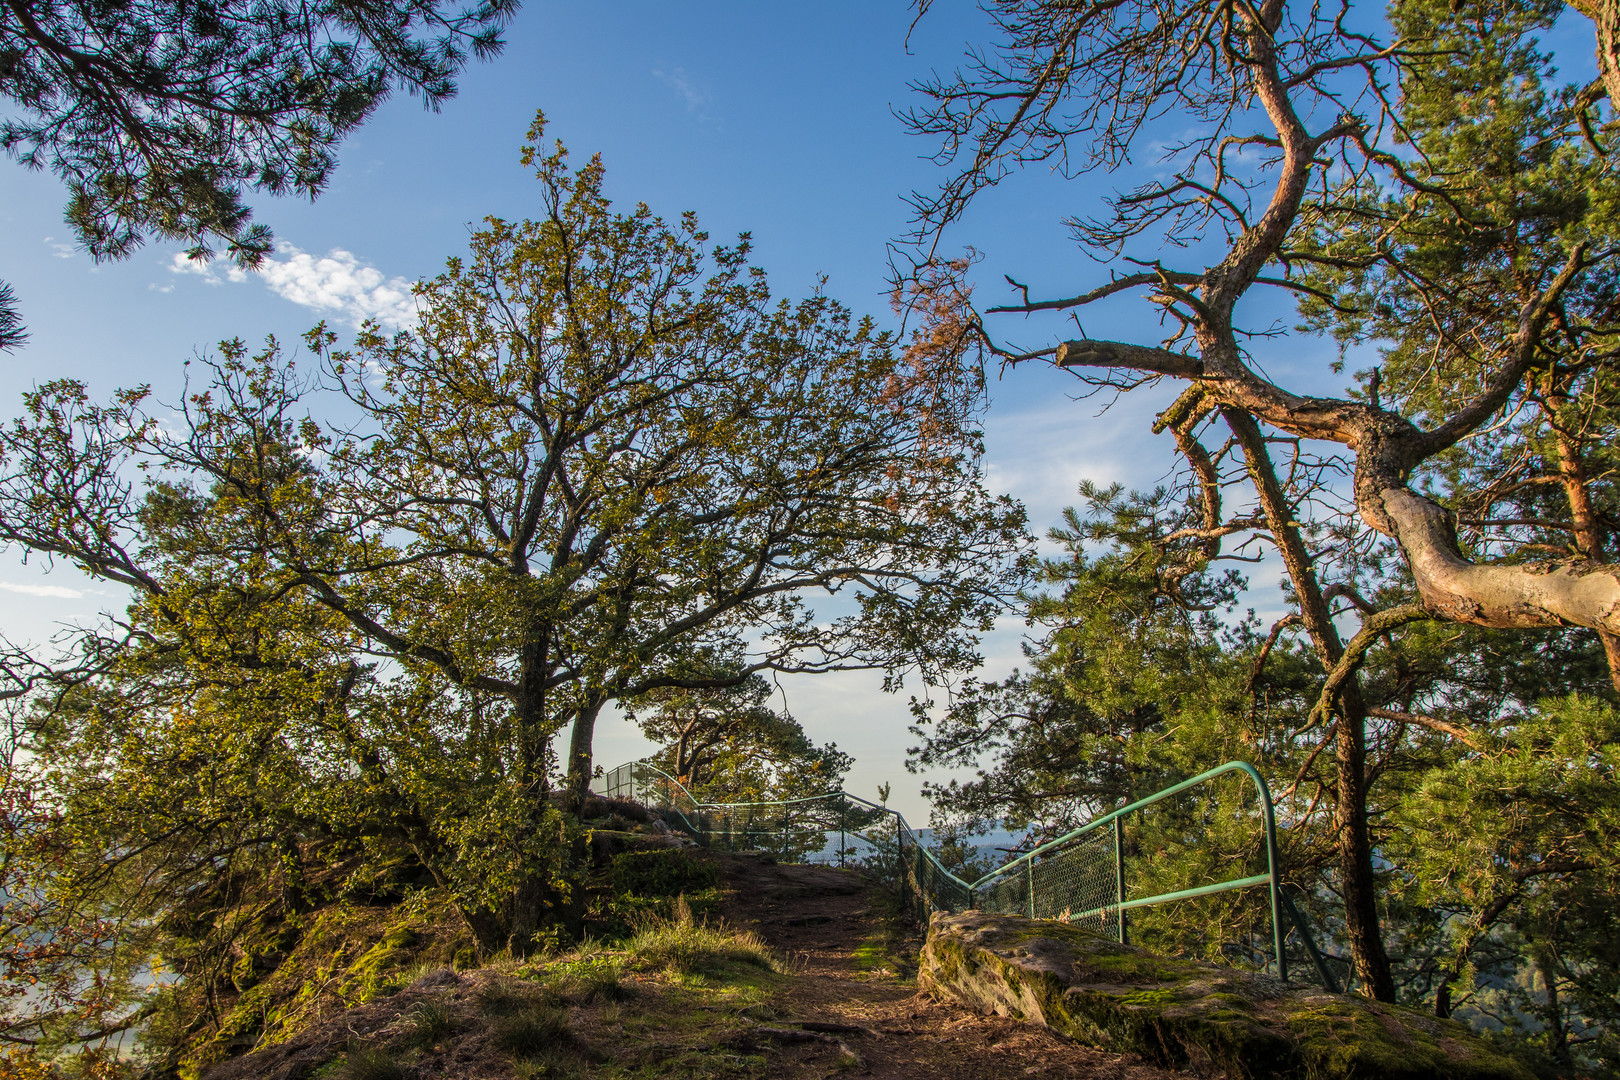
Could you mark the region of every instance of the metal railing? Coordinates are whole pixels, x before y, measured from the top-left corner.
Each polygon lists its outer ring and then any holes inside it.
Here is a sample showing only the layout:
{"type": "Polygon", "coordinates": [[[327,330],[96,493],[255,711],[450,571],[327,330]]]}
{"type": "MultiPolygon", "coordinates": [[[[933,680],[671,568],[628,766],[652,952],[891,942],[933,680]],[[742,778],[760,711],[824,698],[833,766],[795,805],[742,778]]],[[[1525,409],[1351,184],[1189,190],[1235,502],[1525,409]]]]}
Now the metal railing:
{"type": "Polygon", "coordinates": [[[1330,991],[1339,989],[1303,919],[1282,888],[1272,796],[1261,774],[1247,762],[1229,762],[1115,810],[1011,860],[969,884],[946,868],[898,812],[843,791],[784,801],[722,804],[701,804],[678,780],[646,762],[631,762],[604,775],[602,793],[669,811],[671,824],[707,847],[772,852],[785,861],[845,863],[850,857],[896,884],[910,899],[915,917],[925,926],[932,911],[958,912],[970,909],[1083,923],[1124,943],[1128,939],[1127,911],[1262,885],[1268,888],[1273,953],[1279,978],[1288,979],[1287,923],[1295,927],[1319,977],[1330,991]],[[1263,827],[1267,871],[1145,897],[1127,897],[1125,820],[1155,804],[1234,771],[1248,778],[1256,791],[1263,827]]]}

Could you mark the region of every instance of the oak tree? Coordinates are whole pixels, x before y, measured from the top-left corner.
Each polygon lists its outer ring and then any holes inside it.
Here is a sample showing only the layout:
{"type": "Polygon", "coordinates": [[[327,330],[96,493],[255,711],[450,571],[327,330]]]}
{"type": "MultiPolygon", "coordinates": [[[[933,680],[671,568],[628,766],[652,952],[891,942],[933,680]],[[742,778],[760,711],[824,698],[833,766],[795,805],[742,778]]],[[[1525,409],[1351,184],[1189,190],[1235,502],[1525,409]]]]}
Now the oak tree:
{"type": "Polygon", "coordinates": [[[532,949],[571,924],[578,848],[566,812],[591,778],[594,729],[621,702],[747,686],[756,673],[883,669],[891,680],[941,678],[976,662],[975,637],[1014,598],[1024,572],[1023,510],[983,489],[975,394],[940,397],[893,338],[821,294],[777,301],[743,239],[712,245],[691,215],[665,222],[643,204],[616,211],[604,195],[600,160],[571,170],[562,147],[543,149],[537,124],[524,155],[537,174],[542,212],[537,221],[489,220],[443,274],[419,286],[420,323],[390,337],[371,327],[346,344],[321,327],[308,335],[319,371],[304,372],[280,344],[224,343],[175,410],[159,408],[141,387],[96,404],[77,382],[46,383],[27,396],[27,412],[0,437],[0,537],[130,589],[132,605],[85,644],[98,665],[46,682],[25,734],[55,803],[66,806],[82,866],[51,880],[91,897],[118,890],[160,949],[165,906],[256,872],[296,898],[301,867],[331,845],[364,858],[407,852],[453,901],[482,952],[532,949]],[[727,656],[724,666],[694,666],[701,655],[727,656]]]}

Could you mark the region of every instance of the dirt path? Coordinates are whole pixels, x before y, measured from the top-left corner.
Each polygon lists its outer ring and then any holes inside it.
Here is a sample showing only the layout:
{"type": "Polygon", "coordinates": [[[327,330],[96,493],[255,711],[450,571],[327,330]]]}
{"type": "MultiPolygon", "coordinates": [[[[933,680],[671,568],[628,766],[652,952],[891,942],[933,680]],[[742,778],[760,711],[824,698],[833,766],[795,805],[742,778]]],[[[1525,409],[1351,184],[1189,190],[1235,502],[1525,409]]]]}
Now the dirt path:
{"type": "Polygon", "coordinates": [[[916,955],[920,937],[901,938],[881,912],[883,897],[858,873],[826,867],[777,865],[749,856],[714,856],[725,861],[732,889],[724,915],[732,924],[754,928],[769,944],[791,959],[799,974],[791,990],[773,1000],[778,1017],[759,1017],[763,1023],[821,1023],[865,1030],[826,1032],[827,1041],[782,1048],[784,1076],[864,1075],[905,1080],[995,1080],[1036,1076],[1062,1080],[1168,1080],[1176,1074],[1141,1061],[1086,1048],[1054,1033],[1002,1017],[988,1016],[919,993],[904,957],[916,955]],[[858,1056],[858,1064],[844,1057],[844,1048],[858,1056]]]}

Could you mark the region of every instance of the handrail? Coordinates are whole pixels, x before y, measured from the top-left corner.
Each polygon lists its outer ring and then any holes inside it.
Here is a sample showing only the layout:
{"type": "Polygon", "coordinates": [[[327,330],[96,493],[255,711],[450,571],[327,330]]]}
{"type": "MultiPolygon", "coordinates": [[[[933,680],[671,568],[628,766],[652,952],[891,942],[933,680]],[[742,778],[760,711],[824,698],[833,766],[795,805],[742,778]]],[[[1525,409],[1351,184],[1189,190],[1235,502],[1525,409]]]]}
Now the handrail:
{"type": "MultiPolygon", "coordinates": [[[[649,762],[634,762],[619,766],[609,776],[631,768],[649,771],[684,796],[699,819],[694,823],[679,807],[671,806],[700,838],[706,837],[705,813],[724,814],[765,806],[786,806],[841,799],[895,818],[897,851],[904,861],[904,835],[910,834],[915,855],[926,861],[930,873],[957,887],[974,908],[984,889],[1021,869],[1030,874],[1029,915],[1035,914],[1034,865],[1085,836],[1111,823],[1115,827],[1115,902],[1065,916],[1074,920],[1115,913],[1120,941],[1126,941],[1124,911],[1261,885],[1268,885],[1274,953],[1279,977],[1288,980],[1285,916],[1298,930],[1313,964],[1326,986],[1337,993],[1338,985],[1297,909],[1282,890],[1273,801],[1266,780],[1250,762],[1231,761],[1114,810],[1003,864],[970,884],[950,871],[919,841],[918,835],[900,812],[844,791],[788,799],[730,803],[702,803],[676,778],[649,762]],[[1148,897],[1126,899],[1122,821],[1131,814],[1230,772],[1240,772],[1251,780],[1261,804],[1267,860],[1267,872],[1148,897]]],[[[917,878],[922,871],[920,866],[903,871],[925,910],[939,906],[917,878]]]]}
{"type": "Polygon", "coordinates": [[[1081,827],[1039,846],[983,876],[971,886],[973,893],[1027,861],[1032,861],[1101,827],[1228,772],[1239,771],[1248,776],[1255,786],[1262,804],[1267,856],[1267,873],[1236,882],[1230,881],[1127,902],[1122,894],[1112,908],[1117,911],[1160,904],[1262,883],[1269,885],[1274,950],[1280,978],[1287,980],[1287,961],[1280,895],[1279,860],[1277,850],[1273,805],[1268,786],[1256,768],[1246,762],[1229,762],[1094,819],[1081,827]]]}

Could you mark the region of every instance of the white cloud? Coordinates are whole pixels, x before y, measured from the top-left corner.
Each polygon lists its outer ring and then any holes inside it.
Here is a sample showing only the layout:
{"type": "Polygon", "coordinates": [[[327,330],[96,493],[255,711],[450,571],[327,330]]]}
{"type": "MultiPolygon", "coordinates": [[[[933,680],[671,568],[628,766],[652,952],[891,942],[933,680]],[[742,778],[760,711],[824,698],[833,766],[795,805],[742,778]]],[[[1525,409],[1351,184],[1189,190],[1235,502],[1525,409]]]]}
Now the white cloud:
{"type": "Polygon", "coordinates": [[[698,86],[682,68],[677,67],[668,73],[658,68],[652,71],[653,76],[675,91],[685,102],[688,111],[694,111],[710,101],[710,95],[698,86]]]}
{"type": "Polygon", "coordinates": [[[184,253],[174,253],[171,259],[170,269],[172,273],[194,275],[200,277],[209,285],[219,285],[227,282],[240,283],[247,280],[247,274],[238,267],[231,265],[226,267],[224,275],[220,274],[217,264],[211,261],[188,258],[184,253]]]}
{"type": "Polygon", "coordinates": [[[32,596],[66,599],[80,599],[85,595],[83,591],[61,586],[0,582],[0,590],[32,596]]]}
{"type": "Polygon", "coordinates": [[[1039,537],[1059,522],[1062,508],[1079,504],[1077,490],[1081,480],[1088,479],[1105,486],[1116,481],[1135,488],[1152,488],[1172,461],[1146,432],[1154,413],[1173,400],[1160,391],[1147,391],[1121,399],[1100,416],[1097,402],[1062,399],[1054,403],[1003,411],[992,408],[986,422],[987,485],[992,491],[1009,493],[1022,500],[1029,512],[1031,530],[1039,537]]]}
{"type": "MultiPolygon", "coordinates": [[[[280,297],[325,314],[339,315],[355,326],[370,318],[386,328],[397,329],[414,325],[418,314],[410,280],[400,277],[386,277],[376,268],[363,264],[354,254],[336,247],[323,256],[312,255],[292,245],[282,243],[274,256],[266,259],[254,274],[280,297]]],[[[199,275],[210,284],[247,281],[251,275],[235,267],[227,267],[223,280],[213,265],[191,260],[178,253],[173,256],[170,269],[175,273],[199,275]]]]}
{"type": "Polygon", "coordinates": [[[43,241],[52,249],[52,255],[57,258],[67,259],[73,257],[76,248],[71,244],[58,241],[48,235],[43,241]]]}
{"type": "Polygon", "coordinates": [[[398,277],[387,278],[375,268],[361,264],[355,256],[343,249],[333,249],[325,256],[313,256],[290,245],[282,245],[276,259],[266,260],[259,272],[271,289],[285,299],[318,310],[340,313],[356,325],[369,318],[385,326],[396,328],[413,325],[418,317],[411,281],[398,277]]]}

